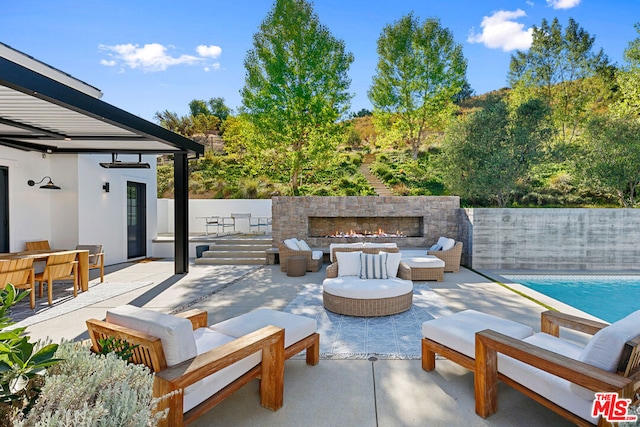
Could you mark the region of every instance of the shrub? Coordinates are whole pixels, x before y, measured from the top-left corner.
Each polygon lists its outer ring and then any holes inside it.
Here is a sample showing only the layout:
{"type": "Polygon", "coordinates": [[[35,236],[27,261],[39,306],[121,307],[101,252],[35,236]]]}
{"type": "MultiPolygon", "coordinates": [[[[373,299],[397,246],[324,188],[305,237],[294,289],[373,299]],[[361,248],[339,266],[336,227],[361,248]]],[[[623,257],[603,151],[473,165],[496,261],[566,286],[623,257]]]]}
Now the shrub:
{"type": "Polygon", "coordinates": [[[167,414],[164,412],[154,413],[158,401],[152,397],[153,376],[147,367],[142,365],[129,364],[114,353],[103,355],[92,354],[87,347],[79,343],[62,342],[55,355],[65,360],[51,368],[36,404],[26,417],[15,421],[15,426],[89,426],[116,427],[153,426],[167,414]]]}

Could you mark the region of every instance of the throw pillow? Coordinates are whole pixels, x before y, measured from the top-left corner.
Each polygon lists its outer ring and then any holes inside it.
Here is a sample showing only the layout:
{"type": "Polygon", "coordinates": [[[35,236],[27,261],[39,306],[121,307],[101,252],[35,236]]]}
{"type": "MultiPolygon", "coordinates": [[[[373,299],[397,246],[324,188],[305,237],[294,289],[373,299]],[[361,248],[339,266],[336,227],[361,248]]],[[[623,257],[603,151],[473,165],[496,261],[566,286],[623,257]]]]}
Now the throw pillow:
{"type": "Polygon", "coordinates": [[[298,248],[303,251],[311,251],[311,249],[307,243],[303,240],[298,240],[297,243],[298,248]]]}
{"type": "Polygon", "coordinates": [[[360,279],[388,279],[387,268],[387,253],[379,254],[369,254],[361,253],[360,258],[361,256],[360,262],[361,266],[360,275],[360,279]]]}
{"type": "Polygon", "coordinates": [[[442,246],[436,243],[437,244],[435,244],[428,250],[431,251],[437,251],[442,250],[442,246]]]}
{"type": "Polygon", "coordinates": [[[386,264],[388,277],[396,278],[401,260],[402,254],[398,252],[399,253],[389,253],[381,251],[379,254],[387,254],[387,262],[386,264]]]}
{"type": "Polygon", "coordinates": [[[338,277],[347,276],[359,276],[361,267],[360,264],[360,255],[362,254],[361,250],[356,252],[335,252],[338,264],[338,277]]]}

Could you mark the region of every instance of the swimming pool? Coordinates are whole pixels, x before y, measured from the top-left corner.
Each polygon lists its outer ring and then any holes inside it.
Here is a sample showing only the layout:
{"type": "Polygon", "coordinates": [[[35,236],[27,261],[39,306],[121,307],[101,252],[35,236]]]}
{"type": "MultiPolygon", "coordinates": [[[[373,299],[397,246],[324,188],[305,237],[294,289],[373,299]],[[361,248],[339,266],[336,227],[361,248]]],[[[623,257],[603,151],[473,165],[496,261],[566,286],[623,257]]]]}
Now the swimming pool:
{"type": "Polygon", "coordinates": [[[501,276],[513,282],[521,284],[536,291],[609,322],[614,322],[639,309],[640,309],[640,275],[627,275],[623,276],[603,275],[503,275],[501,276]]]}

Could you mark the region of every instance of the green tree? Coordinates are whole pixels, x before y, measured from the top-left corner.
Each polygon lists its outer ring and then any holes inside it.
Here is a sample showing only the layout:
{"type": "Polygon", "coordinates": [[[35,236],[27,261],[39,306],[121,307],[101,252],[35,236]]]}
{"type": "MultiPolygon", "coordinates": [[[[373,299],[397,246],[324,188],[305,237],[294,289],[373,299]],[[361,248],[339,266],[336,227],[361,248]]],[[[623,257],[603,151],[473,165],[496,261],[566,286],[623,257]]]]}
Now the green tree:
{"type": "Polygon", "coordinates": [[[636,23],[634,26],[639,36],[630,42],[624,53],[624,57],[626,62],[625,67],[616,74],[619,92],[619,97],[618,101],[612,105],[612,110],[617,114],[621,116],[630,115],[640,116],[640,23],[636,23]]]}
{"type": "Polygon", "coordinates": [[[635,115],[617,116],[603,114],[592,118],[585,129],[584,142],[577,170],[581,173],[583,179],[591,185],[615,195],[623,207],[635,207],[637,202],[637,190],[640,183],[640,123],[635,115]]]}
{"type": "Polygon", "coordinates": [[[541,100],[532,99],[520,105],[511,114],[505,100],[493,98],[487,101],[486,107],[468,116],[460,118],[452,124],[447,134],[440,160],[444,181],[449,190],[468,200],[480,202],[485,201],[492,201],[503,207],[509,204],[514,193],[520,184],[527,179],[530,169],[540,158],[544,141],[551,135],[551,129],[547,122],[548,109],[541,100]]]}
{"type": "Polygon", "coordinates": [[[344,137],[345,132],[339,120],[349,110],[351,95],[348,91],[350,83],[347,73],[353,58],[352,54],[346,52],[344,42],[333,37],[327,27],[321,24],[310,3],[304,0],[277,0],[254,36],[252,49],[248,51],[245,61],[245,85],[241,92],[243,107],[256,131],[255,138],[247,142],[255,153],[263,156],[263,164],[268,164],[273,157],[266,161],[265,153],[275,153],[278,158],[283,158],[289,171],[289,180],[293,193],[297,195],[304,168],[313,169],[326,163],[334,156],[337,145],[344,137]]]}
{"type": "Polygon", "coordinates": [[[598,91],[593,90],[590,78],[596,76],[599,71],[607,69],[608,59],[601,49],[598,53],[593,53],[595,38],[578,25],[575,20],[569,19],[568,25],[564,32],[556,17],[551,24],[544,18],[540,27],[533,26],[533,39],[531,47],[526,53],[519,51],[511,57],[509,80],[513,89],[512,99],[516,102],[523,102],[532,98],[543,98],[552,109],[552,118],[559,131],[559,136],[563,142],[571,142],[588,116],[590,104],[598,98],[598,91]]]}
{"type": "Polygon", "coordinates": [[[438,19],[428,19],[421,24],[418,18],[409,13],[393,24],[385,26],[377,42],[377,50],[379,58],[375,75],[368,96],[374,107],[375,122],[382,131],[392,135],[398,135],[411,147],[414,159],[418,157],[418,151],[428,132],[442,128],[454,108],[453,99],[463,88],[466,81],[466,71],[467,63],[462,52],[462,46],[455,43],[453,35],[448,29],[442,28],[438,19]]]}

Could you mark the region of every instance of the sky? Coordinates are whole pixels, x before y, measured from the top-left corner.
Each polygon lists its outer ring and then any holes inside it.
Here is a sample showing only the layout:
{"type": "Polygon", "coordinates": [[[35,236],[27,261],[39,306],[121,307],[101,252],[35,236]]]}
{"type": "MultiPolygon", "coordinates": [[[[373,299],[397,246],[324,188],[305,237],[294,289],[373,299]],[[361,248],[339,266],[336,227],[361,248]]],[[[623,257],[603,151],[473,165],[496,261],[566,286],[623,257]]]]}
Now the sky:
{"type": "MultiPolygon", "coordinates": [[[[0,41],[102,90],[104,101],[149,120],[159,111],[169,110],[180,115],[189,114],[188,103],[194,99],[224,98],[226,105],[234,109],[241,105],[240,91],[244,85],[245,71],[243,62],[252,40],[273,4],[272,0],[102,0],[0,0],[0,41]]],[[[467,79],[477,95],[508,86],[507,77],[511,55],[530,46],[532,26],[540,26],[542,20],[557,18],[564,29],[571,17],[591,35],[596,37],[595,48],[603,49],[613,63],[623,65],[623,53],[629,42],[638,36],[633,24],[640,21],[640,0],[316,0],[312,5],[321,22],[335,37],[344,41],[347,50],[355,56],[349,72],[352,93],[351,112],[372,108],[367,95],[377,64],[376,44],[383,28],[411,12],[422,21],[437,17],[442,27],[448,28],[461,46],[468,62],[467,79]]]]}

